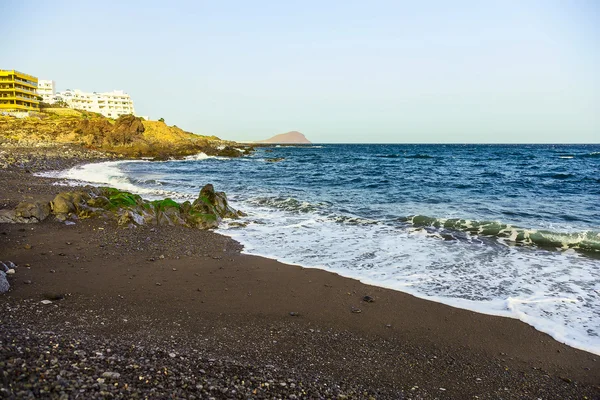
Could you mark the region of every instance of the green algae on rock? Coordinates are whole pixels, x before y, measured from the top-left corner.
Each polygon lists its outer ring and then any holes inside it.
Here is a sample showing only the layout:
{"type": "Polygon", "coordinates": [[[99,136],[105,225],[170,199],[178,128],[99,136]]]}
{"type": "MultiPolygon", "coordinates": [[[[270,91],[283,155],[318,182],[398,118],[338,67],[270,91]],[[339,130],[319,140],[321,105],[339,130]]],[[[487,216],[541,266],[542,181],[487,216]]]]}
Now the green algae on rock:
{"type": "Polygon", "coordinates": [[[161,200],[148,201],[141,198],[141,196],[113,188],[103,187],[96,188],[88,187],[81,191],[59,193],[51,204],[53,212],[59,220],[65,220],[69,218],[88,218],[97,217],[110,220],[116,220],[119,225],[178,225],[201,229],[209,229],[218,227],[219,222],[224,218],[239,218],[243,213],[230,207],[224,192],[216,192],[212,184],[207,184],[201,190],[198,198],[192,204],[188,201],[181,204],[169,198],[161,200]]]}
{"type": "Polygon", "coordinates": [[[60,221],[71,219],[99,218],[116,221],[120,226],[151,225],[177,225],[200,229],[207,229],[216,228],[224,217],[235,219],[246,214],[229,206],[225,193],[215,191],[213,185],[207,184],[201,190],[197,199],[192,204],[188,201],[180,204],[170,198],[150,201],[142,199],[139,195],[113,188],[105,187],[88,187],[72,192],[62,192],[56,195],[53,201],[49,203],[39,202],[24,202],[19,204],[15,210],[0,210],[0,223],[35,223],[43,220],[52,214],[60,221]]]}

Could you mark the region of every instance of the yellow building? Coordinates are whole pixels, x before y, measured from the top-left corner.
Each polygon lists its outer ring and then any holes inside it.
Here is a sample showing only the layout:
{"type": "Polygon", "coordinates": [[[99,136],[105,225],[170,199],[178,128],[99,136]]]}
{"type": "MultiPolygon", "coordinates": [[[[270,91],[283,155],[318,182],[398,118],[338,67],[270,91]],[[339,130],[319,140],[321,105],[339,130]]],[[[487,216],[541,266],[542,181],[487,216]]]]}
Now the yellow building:
{"type": "Polygon", "coordinates": [[[37,92],[38,78],[15,70],[4,70],[0,69],[0,112],[5,111],[39,111],[39,102],[37,92]]]}

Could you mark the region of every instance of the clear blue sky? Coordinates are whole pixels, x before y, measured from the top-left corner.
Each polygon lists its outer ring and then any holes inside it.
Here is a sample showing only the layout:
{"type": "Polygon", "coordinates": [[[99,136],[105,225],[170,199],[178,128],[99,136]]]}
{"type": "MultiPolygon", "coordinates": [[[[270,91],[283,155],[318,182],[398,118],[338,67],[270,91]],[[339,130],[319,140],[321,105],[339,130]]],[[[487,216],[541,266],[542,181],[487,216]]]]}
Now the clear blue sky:
{"type": "Polygon", "coordinates": [[[410,1],[73,1],[23,2],[0,0],[1,34],[0,68],[15,69],[57,82],[59,90],[79,88],[88,91],[125,90],[133,97],[138,114],[159,118],[188,130],[235,140],[255,140],[296,129],[315,142],[600,142],[600,2],[594,0],[410,1]]]}

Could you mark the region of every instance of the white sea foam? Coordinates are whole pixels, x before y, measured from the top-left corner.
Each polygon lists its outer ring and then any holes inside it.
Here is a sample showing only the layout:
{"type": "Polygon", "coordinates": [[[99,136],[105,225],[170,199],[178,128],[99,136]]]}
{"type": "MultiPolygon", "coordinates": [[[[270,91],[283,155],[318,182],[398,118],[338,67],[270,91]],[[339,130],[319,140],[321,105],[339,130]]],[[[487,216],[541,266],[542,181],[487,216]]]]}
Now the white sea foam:
{"type": "Polygon", "coordinates": [[[184,160],[189,161],[197,161],[209,159],[227,159],[223,157],[214,156],[210,156],[202,152],[199,152],[199,153],[192,155],[184,157],[184,160]]]}
{"type": "Polygon", "coordinates": [[[130,161],[110,161],[83,165],[74,167],[68,170],[43,172],[37,175],[69,180],[87,184],[100,185],[104,185],[138,194],[148,199],[165,198],[163,197],[182,198],[181,194],[177,192],[150,188],[133,183],[124,171],[120,168],[121,164],[139,162],[151,162],[146,160],[138,160],[130,161]]]}

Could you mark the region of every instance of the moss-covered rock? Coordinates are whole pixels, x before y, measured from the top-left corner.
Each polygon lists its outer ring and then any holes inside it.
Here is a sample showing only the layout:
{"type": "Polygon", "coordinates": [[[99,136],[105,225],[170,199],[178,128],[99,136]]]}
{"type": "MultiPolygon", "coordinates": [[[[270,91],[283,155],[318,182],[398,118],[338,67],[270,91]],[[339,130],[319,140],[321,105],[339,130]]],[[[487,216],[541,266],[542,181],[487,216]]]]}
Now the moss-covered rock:
{"type": "Polygon", "coordinates": [[[169,198],[151,201],[146,201],[138,195],[112,188],[104,187],[97,188],[89,187],[81,191],[59,193],[52,202],[52,211],[60,221],[75,215],[80,219],[93,218],[100,218],[117,221],[118,224],[124,226],[149,224],[156,225],[186,226],[201,229],[209,229],[218,227],[220,221],[224,218],[237,218],[245,214],[229,206],[225,193],[215,191],[213,185],[208,184],[202,188],[198,197],[192,204],[188,201],[181,204],[169,198]]]}

